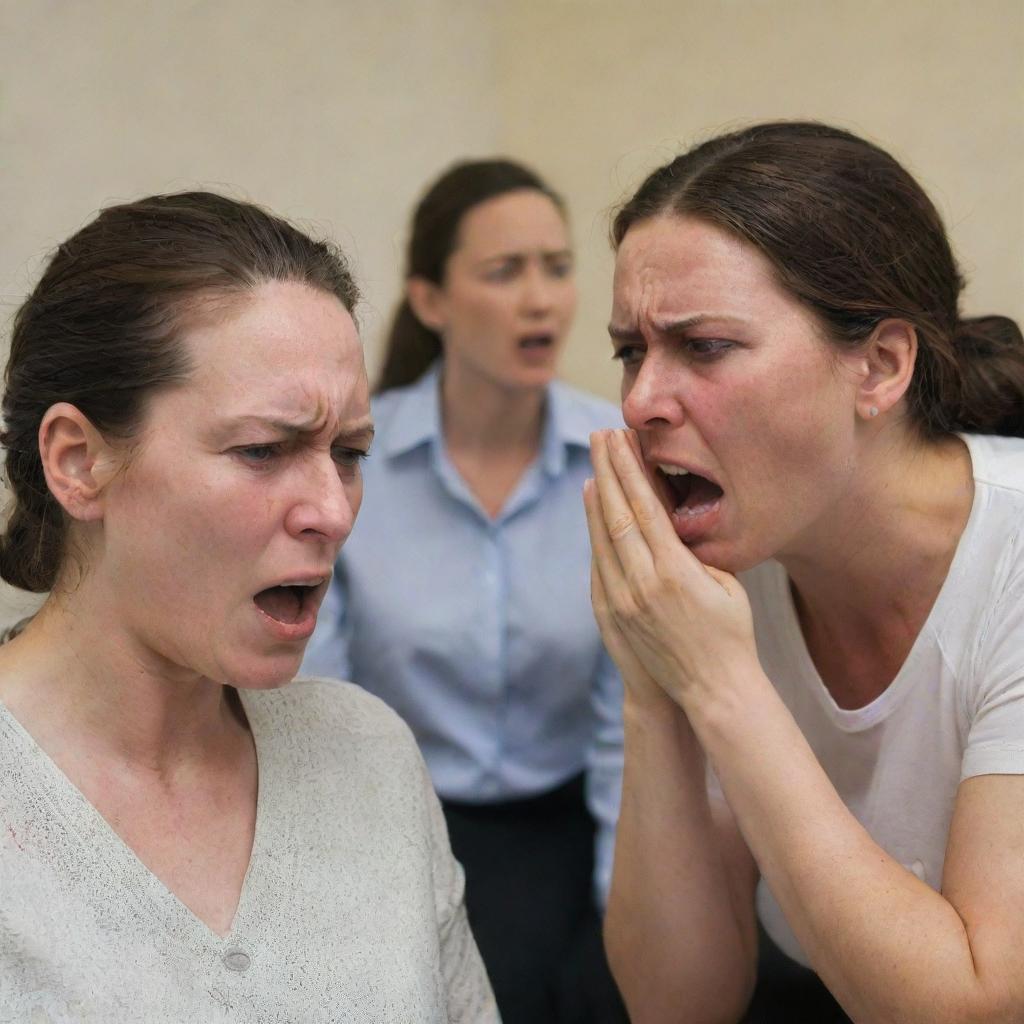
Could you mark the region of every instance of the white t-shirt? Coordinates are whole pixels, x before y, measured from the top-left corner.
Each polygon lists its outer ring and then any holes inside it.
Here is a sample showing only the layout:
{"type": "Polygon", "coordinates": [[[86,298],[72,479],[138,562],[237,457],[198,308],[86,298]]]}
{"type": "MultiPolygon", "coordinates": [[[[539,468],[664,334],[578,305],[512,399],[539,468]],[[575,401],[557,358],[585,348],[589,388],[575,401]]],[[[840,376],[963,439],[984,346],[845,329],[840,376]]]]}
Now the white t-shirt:
{"type": "Polygon", "coordinates": [[[51,1024],[174,1024],[231,1020],[251,1024],[397,1024],[498,1024],[494,998],[464,913],[462,871],[452,857],[442,814],[410,732],[381,701],[348,684],[305,679],[273,691],[239,691],[258,751],[259,786],[254,844],[235,919],[226,938],[209,930],[150,872],[9,713],[0,704],[0,1022],[51,1024]]]}
{"type": "MultiPolygon", "coordinates": [[[[777,562],[767,562],[742,576],[753,606],[758,651],[763,666],[847,807],[881,847],[936,890],[940,889],[947,838],[958,784],[962,779],[983,774],[1024,774],[1024,482],[1024,440],[974,435],[964,437],[971,455],[976,489],[971,513],[941,591],[903,666],[890,686],[867,706],[852,710],[839,709],[823,684],[806,649],[785,572],[777,562]]],[[[758,913],[768,933],[789,956],[807,965],[807,960],[772,893],[762,879],[757,892],[758,913]]]]}

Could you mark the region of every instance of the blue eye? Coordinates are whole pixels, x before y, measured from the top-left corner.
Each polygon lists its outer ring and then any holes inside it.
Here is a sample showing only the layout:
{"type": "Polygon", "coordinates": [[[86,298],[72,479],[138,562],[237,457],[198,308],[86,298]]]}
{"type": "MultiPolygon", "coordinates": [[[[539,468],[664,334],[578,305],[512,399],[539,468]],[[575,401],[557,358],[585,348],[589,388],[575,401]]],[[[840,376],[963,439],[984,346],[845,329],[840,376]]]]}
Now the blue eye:
{"type": "Polygon", "coordinates": [[[237,448],[233,450],[247,462],[258,465],[267,463],[280,453],[280,445],[275,443],[270,444],[250,445],[237,448]]]}
{"type": "Polygon", "coordinates": [[[519,261],[511,260],[500,264],[490,270],[485,276],[488,281],[501,283],[514,279],[520,269],[519,261]]]}
{"type": "Polygon", "coordinates": [[[358,467],[359,463],[363,460],[369,457],[369,451],[344,447],[333,449],[332,454],[336,463],[344,468],[350,469],[358,467]]]}
{"type": "Polygon", "coordinates": [[[621,362],[624,367],[635,365],[641,362],[643,358],[644,351],[641,347],[632,345],[624,345],[614,351],[612,358],[621,362]]]}
{"type": "Polygon", "coordinates": [[[734,346],[734,342],[725,339],[709,338],[696,338],[687,340],[685,344],[691,355],[698,359],[710,360],[722,355],[734,346]]]}

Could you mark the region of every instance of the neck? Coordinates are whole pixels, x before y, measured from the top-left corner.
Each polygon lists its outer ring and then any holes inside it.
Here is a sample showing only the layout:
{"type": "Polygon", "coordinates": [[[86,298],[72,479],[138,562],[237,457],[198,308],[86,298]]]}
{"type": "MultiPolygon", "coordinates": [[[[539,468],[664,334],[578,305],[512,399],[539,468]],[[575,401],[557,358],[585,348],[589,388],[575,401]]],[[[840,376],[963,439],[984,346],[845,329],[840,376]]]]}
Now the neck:
{"type": "Polygon", "coordinates": [[[441,406],[444,437],[449,450],[483,454],[494,453],[510,454],[526,451],[533,455],[539,450],[546,393],[545,388],[506,388],[486,377],[458,364],[446,362],[442,371],[441,386],[441,406]]]}
{"type": "Polygon", "coordinates": [[[882,634],[903,628],[916,636],[945,579],[970,512],[973,499],[973,481],[969,453],[958,437],[930,444],[910,443],[881,451],[855,474],[861,485],[848,492],[823,525],[788,552],[777,555],[791,579],[805,626],[808,620],[837,639],[861,633],[882,634]]]}
{"type": "Polygon", "coordinates": [[[118,629],[117,613],[87,580],[71,594],[53,594],[22,634],[0,649],[0,698],[47,752],[53,754],[69,748],[75,737],[88,736],[90,753],[164,775],[224,752],[225,742],[243,735],[246,727],[230,690],[197,674],[169,668],[118,629]]]}

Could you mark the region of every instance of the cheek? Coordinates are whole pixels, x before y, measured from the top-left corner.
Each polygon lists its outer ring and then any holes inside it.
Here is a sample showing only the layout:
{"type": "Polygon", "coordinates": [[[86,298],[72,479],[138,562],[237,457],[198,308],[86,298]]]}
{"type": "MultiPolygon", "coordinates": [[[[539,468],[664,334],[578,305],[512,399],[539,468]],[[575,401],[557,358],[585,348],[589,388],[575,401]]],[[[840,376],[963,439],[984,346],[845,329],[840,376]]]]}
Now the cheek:
{"type": "Polygon", "coordinates": [[[576,287],[575,282],[571,281],[564,286],[564,293],[559,304],[559,306],[564,316],[570,318],[575,314],[578,303],[578,293],[576,287]]]}
{"type": "Polygon", "coordinates": [[[351,510],[351,517],[354,524],[360,510],[363,497],[364,486],[361,472],[346,489],[351,510]]]}

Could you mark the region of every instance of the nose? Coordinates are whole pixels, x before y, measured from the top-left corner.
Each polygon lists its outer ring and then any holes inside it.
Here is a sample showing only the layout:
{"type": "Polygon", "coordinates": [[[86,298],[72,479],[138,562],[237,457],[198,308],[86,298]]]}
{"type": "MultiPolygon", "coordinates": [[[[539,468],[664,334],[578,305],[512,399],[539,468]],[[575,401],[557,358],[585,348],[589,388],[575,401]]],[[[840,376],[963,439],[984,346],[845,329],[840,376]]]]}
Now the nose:
{"type": "Polygon", "coordinates": [[[682,425],[686,418],[683,402],[682,381],[678,379],[679,373],[660,359],[655,352],[647,352],[633,377],[623,378],[622,409],[625,422],[631,429],[641,431],[682,425]]]}
{"type": "Polygon", "coordinates": [[[531,316],[544,316],[551,310],[555,302],[554,291],[557,286],[542,266],[531,264],[524,278],[524,285],[522,293],[522,301],[524,310],[531,316]]]}
{"type": "Polygon", "coordinates": [[[304,474],[285,517],[285,525],[289,534],[299,539],[331,544],[339,548],[350,534],[358,511],[362,493],[362,484],[356,467],[347,480],[330,455],[316,461],[314,468],[304,467],[304,474]]]}

